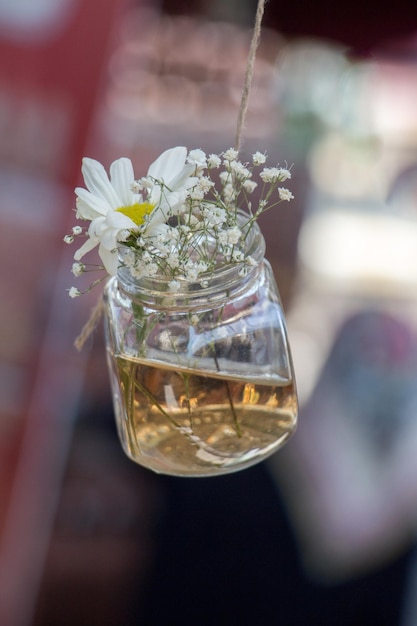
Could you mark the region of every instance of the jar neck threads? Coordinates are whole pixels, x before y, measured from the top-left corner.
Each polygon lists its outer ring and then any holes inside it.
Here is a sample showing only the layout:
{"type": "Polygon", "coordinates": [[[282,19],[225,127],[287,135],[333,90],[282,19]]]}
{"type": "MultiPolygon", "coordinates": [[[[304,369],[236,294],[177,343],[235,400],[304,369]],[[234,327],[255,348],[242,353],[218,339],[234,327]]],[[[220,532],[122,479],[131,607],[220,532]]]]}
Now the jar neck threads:
{"type": "Polygon", "coordinates": [[[265,241],[258,225],[254,223],[245,239],[242,249],[245,259],[250,259],[249,263],[244,261],[220,264],[210,271],[201,273],[196,281],[191,282],[180,278],[176,280],[174,275],[175,289],[172,288],[173,277],[167,275],[143,276],[139,278],[135,277],[126,261],[127,256],[132,254],[131,248],[122,244],[119,249],[120,266],[117,273],[117,278],[120,290],[130,298],[159,307],[169,306],[184,307],[193,307],[205,302],[213,303],[247,288],[249,284],[257,278],[264,258],[265,250],[265,241]]]}

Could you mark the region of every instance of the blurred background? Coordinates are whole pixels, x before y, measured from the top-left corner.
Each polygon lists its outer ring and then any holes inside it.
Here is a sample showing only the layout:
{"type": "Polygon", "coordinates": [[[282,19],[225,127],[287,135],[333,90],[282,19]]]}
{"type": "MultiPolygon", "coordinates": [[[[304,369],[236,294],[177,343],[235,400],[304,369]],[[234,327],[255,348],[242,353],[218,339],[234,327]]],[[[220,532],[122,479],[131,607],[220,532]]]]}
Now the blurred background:
{"type": "Polygon", "coordinates": [[[291,187],[295,201],[261,217],[267,248],[286,311],[300,400],[300,427],[291,442],[268,461],[233,476],[196,480],[157,476],[124,458],[114,428],[101,327],[79,354],[72,345],[95,303],[96,294],[69,302],[66,290],[73,285],[71,250],[61,242],[74,222],[74,187],[80,183],[81,156],[97,157],[106,167],[120,155],[132,158],[138,178],[161,151],[177,144],[217,153],[232,146],[256,6],[255,0],[17,0],[0,0],[0,250],[1,268],[0,335],[0,624],[6,626],[120,626],[276,624],[287,626],[413,626],[417,625],[417,337],[416,328],[417,234],[417,9],[413,0],[399,0],[385,8],[379,1],[267,2],[242,148],[243,161],[257,150],[268,152],[269,162],[294,163],[291,187]]]}

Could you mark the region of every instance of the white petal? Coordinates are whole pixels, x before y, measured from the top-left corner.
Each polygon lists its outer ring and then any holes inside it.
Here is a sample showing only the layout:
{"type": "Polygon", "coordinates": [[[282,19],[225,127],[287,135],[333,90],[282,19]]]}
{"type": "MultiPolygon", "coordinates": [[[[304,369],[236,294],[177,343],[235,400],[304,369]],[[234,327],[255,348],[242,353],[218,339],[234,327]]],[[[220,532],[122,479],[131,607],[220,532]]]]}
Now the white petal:
{"type": "Polygon", "coordinates": [[[100,197],[95,196],[95,195],[83,188],[76,188],[75,192],[77,196],[76,203],[77,209],[80,217],[84,219],[93,219],[99,215],[105,215],[110,208],[110,207],[106,201],[100,197]]]}
{"type": "Polygon", "coordinates": [[[118,208],[121,206],[128,206],[134,203],[134,195],[132,189],[132,185],[134,181],[134,172],[132,163],[130,159],[123,157],[113,162],[110,167],[110,177],[111,183],[116,191],[117,194],[121,201],[121,203],[118,208]]]}
{"type": "Polygon", "coordinates": [[[108,250],[101,245],[99,247],[99,255],[108,274],[112,275],[116,275],[119,263],[118,255],[117,250],[113,251],[108,250]]]}
{"type": "Polygon", "coordinates": [[[149,228],[148,228],[146,232],[146,236],[153,237],[155,237],[159,235],[162,235],[166,237],[171,231],[172,230],[170,226],[164,223],[160,223],[158,224],[154,224],[149,228]]]}
{"type": "Polygon", "coordinates": [[[100,240],[98,237],[90,237],[74,254],[74,260],[79,261],[84,255],[90,251],[99,244],[100,240]]]}
{"type": "Polygon", "coordinates": [[[167,219],[167,215],[161,206],[156,209],[152,211],[146,229],[146,234],[151,233],[151,232],[155,226],[165,223],[167,219]]]}
{"type": "Polygon", "coordinates": [[[85,157],[82,162],[82,171],[85,183],[89,191],[95,195],[106,200],[110,207],[115,209],[121,206],[121,201],[118,197],[115,190],[111,184],[103,165],[96,160],[85,157]]]}
{"type": "Polygon", "coordinates": [[[150,165],[148,172],[148,176],[155,178],[153,179],[164,180],[167,184],[175,178],[184,167],[187,155],[187,149],[184,147],[177,147],[166,150],[150,165]]]}
{"type": "Polygon", "coordinates": [[[155,185],[151,190],[148,197],[148,200],[150,204],[157,206],[160,204],[161,196],[161,188],[157,185],[155,185]]]}
{"type": "Polygon", "coordinates": [[[107,217],[99,216],[92,221],[88,229],[88,230],[90,237],[96,237],[100,238],[103,234],[107,227],[106,218],[107,217]]]}
{"type": "Polygon", "coordinates": [[[112,211],[107,214],[106,218],[106,222],[108,227],[118,229],[136,229],[137,226],[133,220],[119,211],[112,211]]]}
{"type": "Polygon", "coordinates": [[[159,208],[166,213],[168,212],[168,209],[176,209],[180,205],[184,203],[186,198],[186,193],[182,190],[180,191],[175,191],[171,193],[167,193],[162,196],[160,200],[159,208]]]}
{"type": "Polygon", "coordinates": [[[116,247],[117,249],[117,237],[118,231],[115,229],[107,229],[103,234],[101,238],[101,247],[106,249],[110,251],[115,249],[116,247]]]}
{"type": "Polygon", "coordinates": [[[179,171],[177,175],[168,181],[166,179],[167,186],[172,190],[174,190],[183,187],[188,188],[192,187],[196,185],[198,181],[198,177],[190,177],[190,174],[195,170],[195,166],[191,164],[187,164],[179,171]]]}

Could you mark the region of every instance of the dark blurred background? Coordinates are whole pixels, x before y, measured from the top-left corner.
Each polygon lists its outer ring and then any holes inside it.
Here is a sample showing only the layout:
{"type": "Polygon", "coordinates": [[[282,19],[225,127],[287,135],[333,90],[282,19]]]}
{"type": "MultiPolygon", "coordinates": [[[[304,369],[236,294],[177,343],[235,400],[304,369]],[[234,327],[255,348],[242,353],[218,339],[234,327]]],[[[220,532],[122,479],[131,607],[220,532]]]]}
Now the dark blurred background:
{"type": "Polygon", "coordinates": [[[242,148],[243,160],[257,150],[268,152],[271,162],[294,163],[291,187],[296,199],[287,207],[261,217],[268,251],[286,311],[300,398],[300,425],[292,441],[268,461],[237,474],[219,478],[189,479],[157,476],[125,459],[117,439],[106,372],[104,339],[100,326],[80,354],[72,344],[94,305],[97,294],[69,302],[66,290],[72,286],[72,251],[61,242],[74,221],[74,186],[79,185],[82,156],[98,158],[106,167],[119,156],[131,157],[138,178],[161,151],[176,144],[218,153],[232,145],[256,6],[254,0],[165,0],[0,0],[0,252],[1,264],[0,335],[0,624],[6,626],[158,626],[166,623],[199,626],[251,624],[293,626],[416,626],[417,564],[415,549],[417,514],[417,345],[416,326],[417,232],[417,5],[410,0],[393,3],[318,0],[312,4],[267,2],[242,148]]]}

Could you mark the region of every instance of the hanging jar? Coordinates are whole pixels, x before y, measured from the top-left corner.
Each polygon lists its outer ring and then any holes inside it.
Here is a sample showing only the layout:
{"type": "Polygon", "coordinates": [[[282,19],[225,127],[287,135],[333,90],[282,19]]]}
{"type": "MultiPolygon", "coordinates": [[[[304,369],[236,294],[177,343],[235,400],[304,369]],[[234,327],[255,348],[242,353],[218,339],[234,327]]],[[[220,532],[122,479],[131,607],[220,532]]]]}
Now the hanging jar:
{"type": "MultiPolygon", "coordinates": [[[[86,268],[78,261],[96,246],[106,271],[111,275],[104,292],[108,362],[118,431],[124,450],[130,458],[153,471],[180,476],[206,476],[229,473],[252,465],[276,451],[294,433],[297,417],[297,397],[283,311],[271,268],[265,257],[265,243],[256,219],[267,209],[293,197],[290,191],[276,185],[291,177],[289,169],[262,167],[267,157],[258,152],[253,155],[253,168],[239,161],[236,149],[207,157],[203,151],[178,147],[167,150],[150,166],[147,176],[136,182],[131,161],[123,157],[111,165],[109,178],[102,165],[91,159],[83,159],[83,174],[87,189],[77,188],[77,217],[92,221],[87,230],[76,226],[72,233],[88,238],[75,255],[77,275],[86,268]],[[258,166],[263,195],[256,202],[249,199],[257,185],[251,176],[258,166]]],[[[81,294],[74,286],[69,295],[81,294]]]]}
{"type": "Polygon", "coordinates": [[[230,473],[257,463],[276,451],[294,431],[297,418],[297,402],[294,378],[282,307],[270,266],[264,258],[264,239],[256,223],[246,243],[246,251],[256,262],[243,277],[237,264],[222,266],[192,285],[182,281],[175,295],[169,291],[166,279],[159,277],[135,280],[123,260],[130,248],[119,246],[120,267],[116,276],[109,281],[105,293],[107,350],[117,428],[125,452],[134,461],[155,471],[180,476],[206,476],[230,473]]]}

